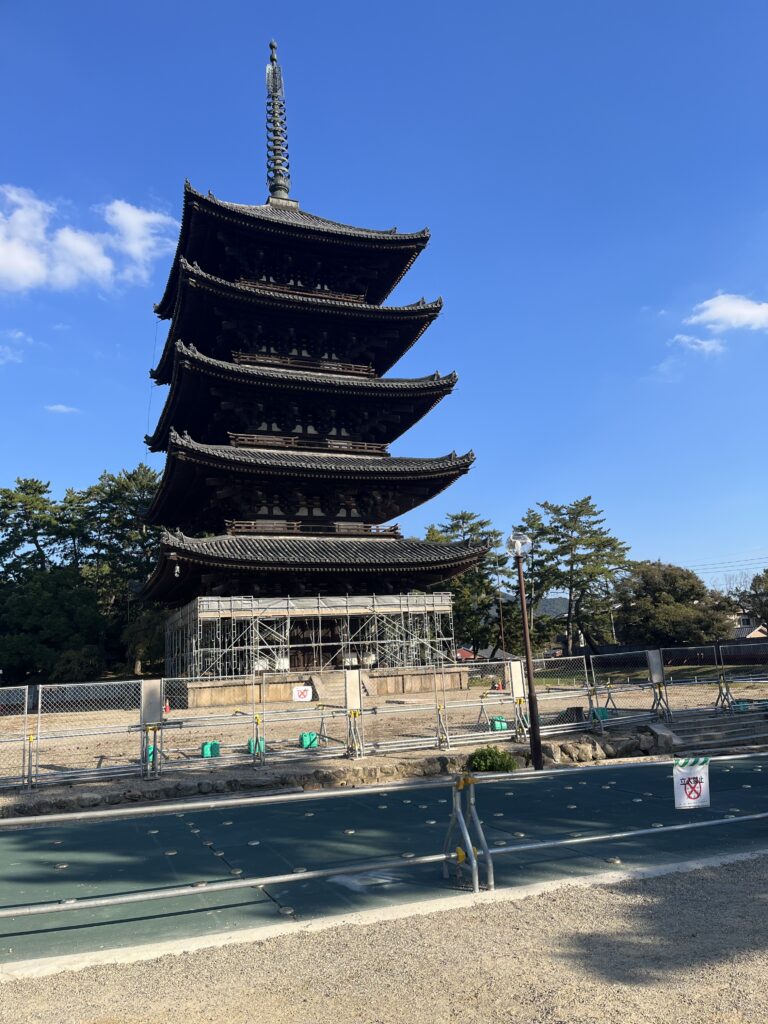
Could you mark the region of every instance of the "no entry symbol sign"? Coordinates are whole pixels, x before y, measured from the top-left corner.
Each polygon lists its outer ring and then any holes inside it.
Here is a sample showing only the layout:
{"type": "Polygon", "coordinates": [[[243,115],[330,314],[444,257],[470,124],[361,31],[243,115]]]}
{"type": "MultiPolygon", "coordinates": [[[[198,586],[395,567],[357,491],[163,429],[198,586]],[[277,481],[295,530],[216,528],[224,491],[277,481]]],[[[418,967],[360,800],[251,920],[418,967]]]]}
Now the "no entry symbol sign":
{"type": "Polygon", "coordinates": [[[676,759],[674,763],[673,774],[675,805],[676,809],[686,809],[705,808],[710,806],[709,777],[709,758],[696,758],[676,759]]]}
{"type": "Polygon", "coordinates": [[[298,702],[311,702],[313,695],[312,685],[307,685],[305,686],[298,686],[293,688],[293,701],[298,702]]]}

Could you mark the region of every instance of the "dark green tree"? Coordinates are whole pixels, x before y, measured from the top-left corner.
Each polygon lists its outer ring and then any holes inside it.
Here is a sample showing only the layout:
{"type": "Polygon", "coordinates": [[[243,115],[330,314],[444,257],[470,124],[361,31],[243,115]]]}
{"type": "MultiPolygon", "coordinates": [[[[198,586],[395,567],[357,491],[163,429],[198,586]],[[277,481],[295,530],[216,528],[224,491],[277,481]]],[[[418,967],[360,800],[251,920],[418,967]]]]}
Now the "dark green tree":
{"type": "Polygon", "coordinates": [[[144,464],[131,471],[102,475],[97,484],[82,491],[71,489],[58,502],[51,497],[49,485],[39,480],[18,479],[14,488],[0,489],[0,664],[6,680],[76,681],[92,678],[109,668],[123,672],[141,672],[144,661],[159,659],[162,610],[139,602],[135,594],[152,569],[160,531],[143,527],[142,516],[158,485],[158,475],[144,464]]]}
{"type": "Polygon", "coordinates": [[[0,488],[0,566],[4,580],[22,581],[32,571],[45,571],[56,562],[58,541],[60,537],[57,506],[50,496],[50,485],[34,479],[18,478],[14,488],[0,488]]]}
{"type": "Polygon", "coordinates": [[[581,632],[590,647],[614,640],[613,615],[613,589],[625,567],[628,546],[612,535],[605,525],[605,518],[590,497],[586,496],[568,504],[540,503],[536,509],[529,509],[518,527],[531,537],[533,548],[527,560],[527,574],[530,581],[532,613],[544,597],[560,593],[566,598],[566,609],[562,619],[565,654],[573,653],[577,631],[581,632]]]}
{"type": "Polygon", "coordinates": [[[768,623],[768,569],[753,576],[748,586],[736,588],[731,595],[739,609],[743,609],[744,613],[748,614],[756,619],[758,623],[768,623]]]}
{"type": "MultiPolygon", "coordinates": [[[[506,626],[505,607],[509,616],[512,602],[508,594],[510,578],[508,554],[502,545],[503,537],[500,531],[493,528],[491,522],[471,512],[462,511],[447,516],[446,520],[438,525],[429,525],[426,535],[427,540],[443,542],[471,541],[487,545],[489,549],[484,558],[475,566],[440,587],[453,593],[454,632],[458,643],[467,646],[474,652],[487,647],[494,652],[502,646],[502,635],[506,626]]],[[[508,646],[506,634],[503,643],[508,646]]]]}
{"type": "Polygon", "coordinates": [[[105,647],[106,623],[95,590],[84,581],[75,568],[54,565],[43,571],[30,572],[20,581],[4,581],[0,586],[0,666],[3,670],[3,683],[86,681],[98,677],[105,667],[105,647]]]}
{"type": "Polygon", "coordinates": [[[732,602],[721,593],[709,590],[701,579],[692,571],[675,565],[648,561],[630,562],[629,569],[617,586],[616,628],[619,641],[623,644],[644,647],[670,646],[683,643],[701,644],[711,642],[727,636],[731,627],[732,602]]]}
{"type": "Polygon", "coordinates": [[[103,472],[98,482],[82,494],[87,505],[88,548],[84,561],[86,576],[95,584],[105,608],[123,608],[126,622],[128,605],[151,572],[155,561],[161,530],[157,527],[146,527],[142,519],[159,484],[159,476],[154,470],[142,463],[136,469],[115,474],[103,472]]]}

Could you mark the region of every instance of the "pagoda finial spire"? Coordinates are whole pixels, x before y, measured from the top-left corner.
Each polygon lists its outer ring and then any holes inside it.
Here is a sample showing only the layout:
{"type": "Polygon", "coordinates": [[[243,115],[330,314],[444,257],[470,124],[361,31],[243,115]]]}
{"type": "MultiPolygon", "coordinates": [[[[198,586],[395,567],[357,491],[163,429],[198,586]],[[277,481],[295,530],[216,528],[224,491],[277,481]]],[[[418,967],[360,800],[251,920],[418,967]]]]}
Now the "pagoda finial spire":
{"type": "Polygon", "coordinates": [[[277,44],[273,39],[270,43],[270,61],[266,68],[267,106],[267,180],[270,196],[276,199],[288,199],[290,188],[290,176],[288,154],[286,114],[282,72],[277,59],[277,44]]]}

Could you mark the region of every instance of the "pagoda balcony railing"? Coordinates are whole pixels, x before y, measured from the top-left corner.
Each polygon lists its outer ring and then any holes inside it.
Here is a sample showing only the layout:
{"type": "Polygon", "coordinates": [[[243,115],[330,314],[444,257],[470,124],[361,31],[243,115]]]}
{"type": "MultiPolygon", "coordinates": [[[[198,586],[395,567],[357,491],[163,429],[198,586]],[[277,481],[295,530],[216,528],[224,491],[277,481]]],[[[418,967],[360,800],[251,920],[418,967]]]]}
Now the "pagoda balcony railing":
{"type": "Polygon", "coordinates": [[[299,280],[289,284],[276,282],[272,279],[263,275],[258,279],[242,277],[238,279],[237,283],[242,286],[267,289],[289,295],[293,294],[310,295],[314,297],[340,300],[362,304],[366,302],[365,296],[359,293],[349,293],[331,289],[324,285],[312,284],[304,284],[299,280]]]}
{"type": "Polygon", "coordinates": [[[226,532],[231,535],[257,534],[298,535],[378,536],[401,538],[402,534],[398,525],[380,526],[352,522],[316,523],[304,520],[225,520],[226,532]]]}
{"type": "Polygon", "coordinates": [[[229,432],[228,435],[231,446],[240,447],[294,449],[338,452],[352,454],[366,454],[390,457],[386,444],[369,442],[360,442],[343,439],[328,438],[324,439],[313,439],[292,435],[243,434],[229,432]]]}
{"type": "Polygon", "coordinates": [[[369,377],[376,377],[375,371],[372,366],[325,359],[313,359],[294,356],[283,356],[270,354],[235,351],[232,356],[235,363],[249,365],[272,365],[295,369],[369,377]]]}

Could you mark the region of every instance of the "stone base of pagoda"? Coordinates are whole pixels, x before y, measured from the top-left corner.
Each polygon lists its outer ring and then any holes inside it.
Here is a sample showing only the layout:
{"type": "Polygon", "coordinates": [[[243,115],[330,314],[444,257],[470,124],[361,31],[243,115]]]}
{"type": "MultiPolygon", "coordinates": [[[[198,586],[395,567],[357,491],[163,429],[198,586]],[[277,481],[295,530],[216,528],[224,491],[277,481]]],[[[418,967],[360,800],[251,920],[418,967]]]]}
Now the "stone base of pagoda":
{"type": "MultiPolygon", "coordinates": [[[[188,709],[247,705],[254,699],[258,703],[292,702],[294,686],[313,686],[313,700],[331,706],[344,706],[343,690],[344,672],[288,672],[257,677],[256,681],[246,680],[239,682],[227,679],[191,680],[187,682],[188,709]]],[[[433,694],[436,685],[440,694],[449,690],[466,690],[470,682],[467,666],[456,665],[435,670],[427,668],[375,669],[361,674],[364,695],[384,701],[421,693],[433,694]]]]}

